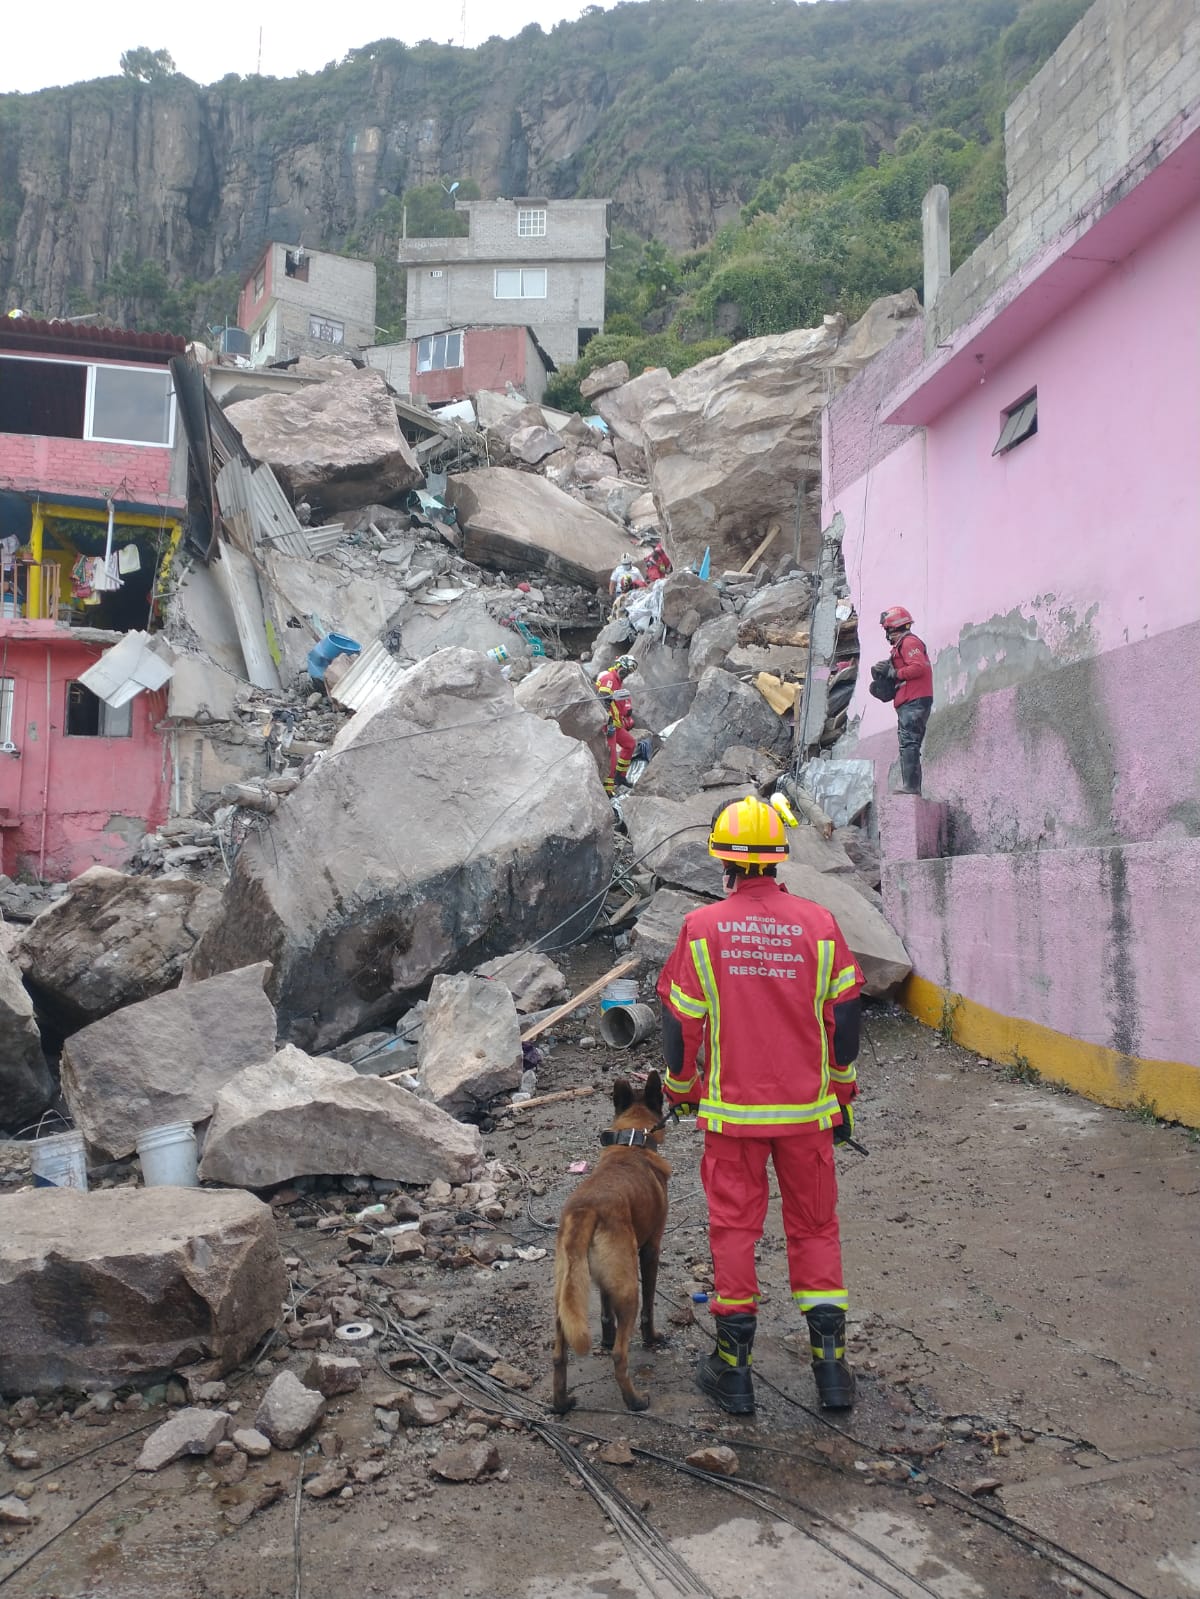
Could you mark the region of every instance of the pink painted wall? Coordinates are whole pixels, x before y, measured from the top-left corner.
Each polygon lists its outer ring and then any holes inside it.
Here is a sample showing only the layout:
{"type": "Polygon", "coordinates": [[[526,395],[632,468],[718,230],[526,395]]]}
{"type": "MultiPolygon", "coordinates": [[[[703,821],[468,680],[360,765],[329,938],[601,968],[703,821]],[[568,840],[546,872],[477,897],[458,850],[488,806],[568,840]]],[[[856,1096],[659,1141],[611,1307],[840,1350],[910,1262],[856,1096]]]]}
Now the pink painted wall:
{"type": "Polygon", "coordinates": [[[132,736],[119,738],[69,737],[64,732],[67,686],[100,658],[103,648],[83,643],[53,623],[0,621],[0,676],[16,678],[12,740],[20,754],[0,754],[0,848],[4,873],[38,872],[43,863],[46,880],[65,881],[94,864],[125,867],[141,834],[167,819],[171,773],[162,737],[153,729],[166,713],[163,695],[142,693],[133,701],[132,736]]]}
{"type": "Polygon", "coordinates": [[[272,295],[274,246],[268,246],[264,257],[260,259],[243,283],[239,296],[237,311],[237,326],[246,331],[250,331],[255,318],[272,295]],[[260,266],[264,268],[264,287],[261,295],[256,296],[254,292],[255,277],[260,266]]]}
{"type": "Polygon", "coordinates": [[[507,382],[522,388],[526,378],[526,348],[529,341],[525,327],[466,329],[463,340],[464,366],[456,369],[417,373],[417,340],[413,339],[410,357],[411,394],[434,404],[453,402],[482,391],[504,392],[507,382]]]}
{"type": "MultiPolygon", "coordinates": [[[[101,443],[78,439],[0,433],[0,486],[38,493],[47,498],[62,494],[102,500],[104,489],[119,487],[121,501],[139,503],[168,502],[173,450],[165,447],[101,443]]],[[[179,509],[184,503],[176,498],[168,503],[179,509]]]]}

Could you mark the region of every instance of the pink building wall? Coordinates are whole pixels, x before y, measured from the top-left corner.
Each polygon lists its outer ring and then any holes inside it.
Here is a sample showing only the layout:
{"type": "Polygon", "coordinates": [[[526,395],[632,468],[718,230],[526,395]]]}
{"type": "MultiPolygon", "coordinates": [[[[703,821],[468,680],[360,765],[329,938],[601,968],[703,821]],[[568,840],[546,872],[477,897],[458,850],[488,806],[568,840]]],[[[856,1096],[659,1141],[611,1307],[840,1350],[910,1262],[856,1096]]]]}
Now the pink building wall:
{"type": "Polygon", "coordinates": [[[884,901],[922,977],[981,1005],[1130,1057],[1200,1065],[1200,985],[1184,981],[1179,950],[1200,938],[1200,334],[1200,185],[1193,184],[1167,225],[1140,239],[1136,205],[1107,211],[1104,274],[1037,327],[1037,284],[1024,291],[1033,308],[1028,338],[1021,339],[1019,300],[1004,339],[999,318],[973,328],[945,409],[937,410],[935,363],[920,366],[920,330],[891,355],[892,393],[870,367],[826,412],[824,523],[843,518],[846,572],[861,619],[864,667],[850,711],[859,724],[855,755],[875,760],[878,796],[896,759],[895,711],[866,694],[867,664],[887,654],[877,615],[891,603],[909,606],[934,661],[935,707],[925,747],[925,794],[947,806],[948,859],[912,860],[883,809],[884,901]],[[1038,433],[1003,456],[992,457],[1004,410],[1037,387],[1038,433]],[[913,427],[911,398],[929,372],[924,426],[913,427]]]}
{"type": "Polygon", "coordinates": [[[544,390],[545,379],[541,364],[537,359],[527,329],[522,327],[468,328],[463,335],[464,366],[455,369],[417,373],[418,341],[413,339],[410,357],[411,394],[433,404],[449,403],[483,391],[504,392],[509,383],[536,400],[544,390]],[[531,379],[536,387],[532,394],[526,385],[531,379]]]}
{"type": "Polygon", "coordinates": [[[0,486],[39,494],[49,501],[56,495],[100,497],[104,488],[120,487],[120,500],[135,503],[169,503],[176,508],[183,506],[183,499],[169,499],[173,450],[166,447],[114,444],[48,436],[0,433],[0,486]]]}
{"type": "Polygon", "coordinates": [[[264,256],[256,263],[254,268],[243,282],[238,301],[236,325],[243,330],[249,330],[262,307],[273,293],[273,263],[274,250],[272,246],[268,246],[264,256]],[[254,291],[255,278],[260,267],[264,273],[264,286],[261,294],[256,295],[254,291]]]}
{"type": "Polygon", "coordinates": [[[63,882],[95,864],[124,868],[140,838],[167,818],[171,776],[164,741],[154,728],[166,713],[162,694],[139,694],[132,703],[132,735],[114,738],[66,736],[67,687],[100,658],[104,648],[81,641],[53,622],[0,621],[0,676],[15,678],[12,736],[18,753],[0,753],[0,867],[11,877],[24,872],[63,882]]]}

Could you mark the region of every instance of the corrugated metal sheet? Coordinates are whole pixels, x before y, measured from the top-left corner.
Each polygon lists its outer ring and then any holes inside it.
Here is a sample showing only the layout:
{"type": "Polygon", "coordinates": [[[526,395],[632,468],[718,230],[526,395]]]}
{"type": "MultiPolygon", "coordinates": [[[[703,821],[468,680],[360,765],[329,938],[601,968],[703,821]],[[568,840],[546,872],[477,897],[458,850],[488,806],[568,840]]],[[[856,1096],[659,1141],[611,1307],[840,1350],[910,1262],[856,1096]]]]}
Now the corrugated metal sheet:
{"type": "Polygon", "coordinates": [[[170,651],[165,642],[144,632],[132,632],[125,635],[119,643],[105,653],[96,664],[80,675],[79,681],[112,708],[118,708],[126,704],[142,691],[160,689],[172,676],[174,663],[158,650],[170,651]]]}
{"type": "Polygon", "coordinates": [[[304,537],[309,553],[315,558],[325,554],[334,549],[344,536],[344,526],[340,524],[332,524],[327,526],[304,529],[304,537]]]}
{"type": "Polygon", "coordinates": [[[269,466],[262,464],[250,469],[239,458],[226,461],[217,479],[217,492],[223,517],[238,543],[249,554],[263,544],[287,554],[307,558],[311,552],[304,533],[283,491],[269,466]]]}
{"type": "Polygon", "coordinates": [[[361,653],[354,666],[330,691],[332,698],[346,709],[359,713],[387,700],[405,670],[387,651],[382,641],[377,640],[361,653]]]}

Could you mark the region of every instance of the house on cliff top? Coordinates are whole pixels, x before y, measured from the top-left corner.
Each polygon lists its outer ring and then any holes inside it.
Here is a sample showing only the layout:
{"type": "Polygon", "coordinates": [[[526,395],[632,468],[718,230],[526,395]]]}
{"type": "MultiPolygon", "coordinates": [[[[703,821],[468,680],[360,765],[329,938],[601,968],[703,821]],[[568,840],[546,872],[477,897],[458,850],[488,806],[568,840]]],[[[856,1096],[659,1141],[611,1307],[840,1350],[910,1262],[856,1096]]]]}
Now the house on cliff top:
{"type": "Polygon", "coordinates": [[[866,630],[887,605],[907,605],[934,661],[935,703],[925,748],[925,801],[887,795],[896,752],[895,714],[868,696],[863,672],[850,713],[858,718],[856,754],[875,761],[885,904],[915,963],[906,1001],[916,1014],[994,1058],[1032,1067],[1110,1104],[1153,1106],[1160,1115],[1200,1125],[1200,989],[1183,954],[1200,936],[1200,302],[1200,15],[1189,0],[1098,0],[1006,113],[1008,212],[998,229],[951,275],[945,190],[926,198],[925,319],[872,362],[827,408],[824,425],[823,524],[841,532],[846,571],[866,630]]]}

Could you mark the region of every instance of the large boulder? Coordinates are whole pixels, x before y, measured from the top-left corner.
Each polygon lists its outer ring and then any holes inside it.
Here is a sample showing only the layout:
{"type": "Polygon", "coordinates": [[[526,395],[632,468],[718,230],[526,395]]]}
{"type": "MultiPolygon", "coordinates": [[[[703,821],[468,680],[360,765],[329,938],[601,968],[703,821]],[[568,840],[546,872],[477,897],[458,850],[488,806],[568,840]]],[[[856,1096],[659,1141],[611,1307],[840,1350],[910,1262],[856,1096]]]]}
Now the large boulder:
{"type": "Polygon", "coordinates": [[[185,959],[219,904],[219,891],[185,877],[137,877],[96,865],[72,881],[69,892],[36,918],[20,937],[19,956],[29,988],[62,1029],[69,1032],[178,984],[185,959]]]}
{"type": "Polygon", "coordinates": [[[656,753],[639,784],[639,793],[681,799],[699,790],[704,773],[720,763],[721,754],[731,745],[744,745],[783,757],[790,747],[790,730],[756,690],[719,668],[709,668],[700,680],[690,709],[656,753]]]}
{"type": "Polygon", "coordinates": [[[442,1110],[458,1115],[480,1110],[499,1094],[513,1091],[519,1086],[523,1062],[519,1023],[513,996],[503,984],[469,974],[440,975],[434,979],[424,1017],[418,1053],[418,1071],[421,1090],[442,1110]]]}
{"type": "Polygon", "coordinates": [[[586,399],[592,399],[628,383],[630,376],[628,364],[621,359],[595,369],[582,380],[579,386],[581,396],[586,399]]]}
{"type": "Polygon", "coordinates": [[[475,968],[475,976],[502,983],[511,993],[518,1013],[529,1014],[558,1004],[567,998],[568,985],[565,977],[549,956],[533,950],[526,950],[485,962],[475,968]]]}
{"type": "Polygon", "coordinates": [[[560,924],[556,942],[565,943],[588,922],[580,908],[609,881],[613,857],[612,816],[590,751],[549,722],[519,709],[510,686],[485,656],[445,649],[403,673],[387,697],[360,712],[340,731],[331,750],[272,817],[242,845],[218,915],[193,953],[189,969],[199,978],[262,958],[275,962],[269,991],[277,1006],[282,1036],[313,1052],[396,1018],[417,999],[434,974],[532,943],[560,924]]]}
{"type": "Polygon", "coordinates": [[[200,1169],[201,1180],[257,1189],[313,1174],[366,1176],[406,1183],[429,1183],[439,1179],[454,1184],[470,1180],[481,1165],[479,1130],[462,1124],[399,1086],[358,1074],[352,1066],[327,1057],[311,1057],[287,1045],[274,1056],[246,1069],[226,1083],[217,1095],[200,1169]]]}
{"type": "Polygon", "coordinates": [[[14,964],[7,954],[0,953],[0,1130],[15,1132],[36,1121],[54,1097],[55,1085],[44,1055],[31,1001],[14,964]]]}
{"type": "Polygon", "coordinates": [[[539,666],[517,686],[515,693],[516,703],[529,712],[556,723],[563,733],[586,744],[606,776],[609,763],[606,732],[609,719],[591,680],[579,664],[563,661],[548,662],[539,666]]]}
{"type": "Polygon", "coordinates": [[[638,916],[630,935],[630,948],[639,961],[640,972],[657,977],[673,950],[686,915],[707,901],[696,896],[669,889],[659,889],[638,916]]]}
{"type": "MultiPolygon", "coordinates": [[[[689,676],[687,644],[670,644],[654,630],[638,637],[628,650],[638,662],[637,672],[630,678],[628,686],[632,694],[636,724],[658,733],[687,714],[695,697],[696,685],[689,676]]],[[[619,651],[615,651],[604,664],[609,665],[619,651]]]]}
{"type": "Polygon", "coordinates": [[[111,1389],[159,1381],[181,1367],[211,1361],[216,1376],[239,1364],[278,1320],[288,1284],[270,1209],[246,1193],[164,1187],[83,1192],[66,1188],[38,1188],[0,1198],[0,1395],[47,1394],[59,1389],[111,1389]]]}
{"type": "Polygon", "coordinates": [[[268,463],[295,499],[311,498],[330,512],[358,507],[371,501],[386,502],[405,490],[423,484],[424,475],[400,429],[392,398],[383,373],[370,369],[309,386],[295,393],[271,393],[230,405],[226,412],[252,456],[268,463]]]}
{"type": "Polygon", "coordinates": [[[557,577],[596,588],[606,587],[612,568],[629,550],[628,538],[608,519],[543,478],[504,467],[480,469],[449,478],[446,499],[457,511],[465,556],[480,565],[512,571],[541,570],[557,577]]]}
{"type": "Polygon", "coordinates": [[[685,568],[668,574],[663,583],[661,616],[664,626],[689,640],[703,623],[721,616],[723,612],[721,597],[713,585],[685,568]]]}
{"type": "MultiPolygon", "coordinates": [[[[666,525],[670,552],[677,565],[691,563],[711,547],[713,570],[738,569],[752,554],[772,522],[792,526],[798,495],[809,494],[812,527],[819,526],[820,416],[830,396],[909,324],[919,309],[914,290],[876,301],[848,332],[835,317],[820,327],[748,340],[679,374],[641,420],[652,490],[666,525]]],[[[608,408],[633,386],[627,385],[601,400],[597,408],[616,427],[608,408]]],[[[815,548],[799,552],[804,560],[816,554],[815,548]]]]}
{"type": "Polygon", "coordinates": [[[269,967],[261,962],[158,995],[91,1024],[69,1038],[62,1053],[62,1089],[77,1127],[101,1156],[116,1160],[133,1154],[140,1133],[168,1122],[206,1122],[220,1087],[240,1070],[273,1054],[276,1028],[275,1013],[262,987],[269,967]]]}
{"type": "Polygon", "coordinates": [[[663,886],[707,898],[716,898],[722,894],[722,864],[709,855],[707,845],[713,813],[718,805],[743,798],[744,787],[730,786],[676,800],[643,794],[641,784],[620,802],[633,854],[643,869],[653,872],[663,886]]]}
{"type": "Polygon", "coordinates": [[[800,860],[790,860],[779,868],[779,878],[790,892],[823,906],[833,914],[864,973],[866,995],[873,997],[883,997],[893,992],[911,972],[911,963],[901,940],[886,919],[871,893],[855,872],[822,871],[800,860]]]}
{"type": "Polygon", "coordinates": [[[698,679],[711,667],[725,667],[730,651],[736,647],[738,632],[738,617],[731,613],[719,615],[701,623],[691,635],[688,657],[688,672],[690,677],[698,679]]]}
{"type": "Polygon", "coordinates": [[[664,400],[670,391],[672,380],[669,369],[653,367],[615,388],[597,396],[594,402],[594,410],[608,424],[613,435],[623,439],[640,449],[644,448],[643,419],[647,413],[664,400]]]}

